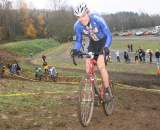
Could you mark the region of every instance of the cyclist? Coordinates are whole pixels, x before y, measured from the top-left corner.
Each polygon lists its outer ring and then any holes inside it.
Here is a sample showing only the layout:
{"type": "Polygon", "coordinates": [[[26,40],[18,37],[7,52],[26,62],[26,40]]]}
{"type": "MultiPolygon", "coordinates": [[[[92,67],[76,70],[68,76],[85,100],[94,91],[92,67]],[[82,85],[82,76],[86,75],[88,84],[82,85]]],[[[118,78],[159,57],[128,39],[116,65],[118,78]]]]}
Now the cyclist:
{"type": "MultiPolygon", "coordinates": [[[[98,53],[99,55],[96,57],[95,58],[97,61],[97,66],[100,72],[103,82],[103,84],[105,88],[105,95],[104,100],[108,100],[110,98],[109,93],[109,77],[107,69],[105,67],[105,60],[104,60],[109,54],[109,48],[111,44],[112,40],[112,35],[108,26],[100,15],[96,14],[91,14],[86,4],[84,3],[79,4],[74,10],[74,14],[77,18],[77,20],[74,25],[74,29],[76,37],[76,39],[74,47],[71,51],[71,55],[74,56],[79,56],[81,47],[82,47],[82,36],[85,35],[89,38],[90,42],[89,41],[88,52],[98,53]]],[[[89,71],[89,63],[90,59],[88,58],[86,58],[86,72],[88,75],[89,71]]]]}

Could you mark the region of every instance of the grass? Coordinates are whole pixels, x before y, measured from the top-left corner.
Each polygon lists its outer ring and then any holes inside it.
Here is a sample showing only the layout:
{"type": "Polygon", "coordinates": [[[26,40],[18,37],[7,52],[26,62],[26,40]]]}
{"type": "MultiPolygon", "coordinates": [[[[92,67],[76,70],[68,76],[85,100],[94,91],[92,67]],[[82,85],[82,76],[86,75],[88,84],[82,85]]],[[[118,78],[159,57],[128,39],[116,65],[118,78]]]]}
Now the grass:
{"type": "Polygon", "coordinates": [[[73,122],[78,121],[78,117],[73,117],[70,115],[76,113],[76,109],[75,108],[76,104],[76,100],[73,104],[73,101],[65,99],[69,97],[71,97],[71,98],[75,96],[75,91],[77,91],[78,87],[79,86],[69,85],[60,85],[54,84],[52,81],[51,83],[47,82],[31,82],[27,81],[11,80],[7,80],[3,79],[1,80],[5,86],[4,88],[0,83],[0,95],[4,94],[25,93],[31,92],[40,93],[39,95],[17,96],[7,96],[9,97],[0,96],[0,109],[1,121],[0,125],[2,129],[6,129],[10,128],[19,130],[26,129],[30,130],[33,129],[39,129],[43,128],[48,129],[53,129],[53,127],[57,127],[60,129],[68,123],[73,122]],[[50,92],[54,92],[54,94],[49,94],[45,93],[46,91],[50,92]],[[58,92],[61,91],[61,93],[58,92]],[[19,125],[14,125],[17,124],[19,125]]]}
{"type": "MultiPolygon", "coordinates": [[[[76,59],[78,64],[77,66],[73,65],[72,60],[69,53],[70,52],[71,44],[65,44],[61,45],[56,48],[49,49],[51,50],[44,53],[48,56],[47,57],[49,65],[53,65],[57,67],[67,68],[84,69],[85,69],[85,67],[84,60],[80,59],[76,59]]],[[[151,74],[155,74],[156,72],[156,65],[147,63],[145,64],[134,64],[136,63],[126,64],[123,60],[120,64],[115,62],[109,63],[108,67],[107,67],[109,71],[120,72],[136,73],[151,74]]],[[[151,42],[150,40],[138,39],[134,39],[134,48],[138,47],[139,43],[145,47],[143,48],[147,48],[149,47],[154,50],[155,49],[158,47],[159,43],[159,41],[158,40],[154,40],[151,42]]],[[[123,49],[127,48],[127,44],[131,42],[133,40],[123,39],[114,39],[112,44],[111,49],[123,49]]],[[[76,76],[80,76],[83,74],[77,73],[79,72],[62,71],[63,75],[76,76]]],[[[34,59],[33,59],[32,63],[41,65],[42,63],[40,55],[36,55],[38,56],[34,59]]]]}
{"type": "Polygon", "coordinates": [[[34,55],[46,50],[47,49],[56,47],[60,44],[59,43],[52,39],[36,39],[34,40],[30,40],[17,42],[4,44],[1,47],[1,49],[4,49],[15,53],[19,55],[26,56],[30,56],[31,52],[33,56],[34,55]]]}
{"type": "Polygon", "coordinates": [[[134,51],[138,49],[139,48],[141,48],[145,50],[147,49],[151,49],[152,51],[156,51],[156,49],[159,49],[160,51],[160,39],[154,39],[153,37],[153,39],[145,37],[146,38],[127,38],[129,39],[122,38],[124,39],[117,38],[113,38],[113,41],[111,47],[113,49],[126,49],[127,51],[127,45],[132,43],[133,45],[133,47],[134,51]]]}
{"type": "Polygon", "coordinates": [[[141,64],[140,63],[138,64],[133,63],[129,64],[123,63],[109,63],[108,66],[108,70],[112,72],[124,72],[131,73],[146,74],[155,75],[157,70],[156,65],[147,63],[141,64]]]}
{"type": "Polygon", "coordinates": [[[0,81],[4,84],[6,84],[5,88],[2,89],[0,93],[2,94],[3,93],[7,93],[5,92],[11,93],[15,93],[22,92],[20,93],[24,92],[31,93],[37,92],[35,93],[44,93],[45,91],[50,92],[54,92],[59,91],[63,93],[64,92],[65,94],[66,90],[71,91],[72,91],[76,88],[73,86],[61,85],[53,83],[54,82],[42,82],[44,81],[38,82],[34,82],[26,81],[16,80],[16,83],[15,80],[7,80],[3,79],[0,81]]]}
{"type": "Polygon", "coordinates": [[[15,108],[20,109],[26,109],[26,108],[30,109],[37,108],[37,109],[42,106],[45,107],[47,107],[49,109],[55,110],[62,106],[61,103],[61,98],[63,98],[66,96],[72,96],[74,91],[78,91],[78,87],[73,85],[61,85],[55,84],[52,82],[31,82],[27,81],[11,80],[7,80],[3,79],[5,80],[1,80],[3,84],[7,85],[3,88],[4,87],[0,85],[1,90],[0,95],[0,102],[1,106],[0,107],[0,111],[9,111],[15,108]],[[37,95],[18,96],[1,96],[4,95],[9,94],[11,95],[16,93],[41,93],[37,95]],[[53,94],[48,94],[45,92],[53,92],[53,94]]]}
{"type": "Polygon", "coordinates": [[[37,66],[32,64],[28,61],[27,61],[23,60],[25,61],[20,61],[19,64],[22,68],[22,71],[23,75],[24,75],[31,78],[32,77],[34,77],[35,70],[35,66],[37,66]]]}

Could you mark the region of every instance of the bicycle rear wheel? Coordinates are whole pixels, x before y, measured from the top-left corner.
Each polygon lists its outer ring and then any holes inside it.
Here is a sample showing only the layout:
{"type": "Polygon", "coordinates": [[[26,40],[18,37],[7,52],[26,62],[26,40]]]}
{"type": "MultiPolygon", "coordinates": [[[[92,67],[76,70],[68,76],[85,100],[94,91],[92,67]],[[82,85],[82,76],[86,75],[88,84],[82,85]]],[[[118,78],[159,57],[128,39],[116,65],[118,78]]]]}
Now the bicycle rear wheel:
{"type": "Polygon", "coordinates": [[[110,81],[110,85],[109,90],[111,98],[110,101],[107,101],[103,103],[105,114],[109,116],[110,115],[113,113],[115,105],[115,93],[114,86],[112,82],[113,81],[110,81]]]}
{"type": "Polygon", "coordinates": [[[80,121],[83,126],[88,126],[88,125],[90,122],[92,117],[94,105],[94,89],[93,82],[92,80],[87,78],[83,78],[80,85],[79,103],[79,113],[80,121]]]}

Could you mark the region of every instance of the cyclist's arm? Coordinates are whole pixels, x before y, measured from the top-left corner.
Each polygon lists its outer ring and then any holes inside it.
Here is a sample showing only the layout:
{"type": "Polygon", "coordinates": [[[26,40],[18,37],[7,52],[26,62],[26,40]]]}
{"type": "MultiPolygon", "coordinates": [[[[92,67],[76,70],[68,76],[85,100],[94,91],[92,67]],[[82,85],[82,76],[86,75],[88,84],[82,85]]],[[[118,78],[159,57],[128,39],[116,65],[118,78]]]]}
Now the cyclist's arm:
{"type": "Polygon", "coordinates": [[[112,35],[108,26],[104,20],[104,19],[100,17],[98,20],[101,28],[106,37],[106,40],[105,47],[108,47],[109,48],[111,44],[112,40],[112,35]]]}
{"type": "Polygon", "coordinates": [[[74,47],[74,49],[77,49],[79,51],[81,49],[82,45],[82,32],[80,27],[76,24],[75,23],[74,30],[76,35],[76,39],[74,47]]]}

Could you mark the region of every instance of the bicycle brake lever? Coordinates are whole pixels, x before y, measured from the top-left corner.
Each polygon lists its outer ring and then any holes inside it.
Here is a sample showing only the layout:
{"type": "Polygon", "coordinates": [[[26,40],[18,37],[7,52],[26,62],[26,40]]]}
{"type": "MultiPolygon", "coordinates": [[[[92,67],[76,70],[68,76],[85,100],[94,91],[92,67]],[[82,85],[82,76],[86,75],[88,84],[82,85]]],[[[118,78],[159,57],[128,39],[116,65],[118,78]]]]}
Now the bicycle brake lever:
{"type": "Polygon", "coordinates": [[[72,56],[72,59],[75,66],[77,66],[76,59],[75,61],[75,56],[72,56]]]}

